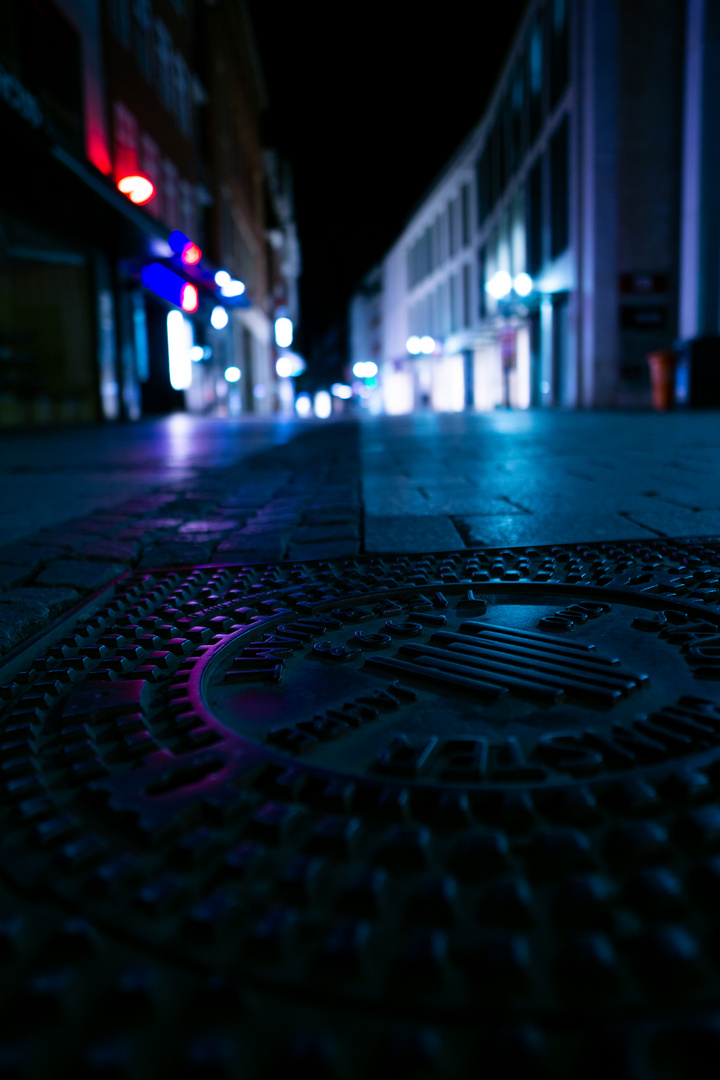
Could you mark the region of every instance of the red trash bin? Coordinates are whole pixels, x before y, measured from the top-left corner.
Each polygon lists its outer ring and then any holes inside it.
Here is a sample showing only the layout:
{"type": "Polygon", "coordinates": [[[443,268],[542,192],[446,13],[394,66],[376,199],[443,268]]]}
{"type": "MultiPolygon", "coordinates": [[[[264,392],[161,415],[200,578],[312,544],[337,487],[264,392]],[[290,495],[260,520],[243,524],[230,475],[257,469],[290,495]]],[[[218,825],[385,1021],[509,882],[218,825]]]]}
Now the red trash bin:
{"type": "Polygon", "coordinates": [[[676,354],[672,349],[657,350],[647,355],[647,361],[650,369],[652,405],[655,410],[661,411],[673,408],[675,401],[675,378],[676,354]]]}

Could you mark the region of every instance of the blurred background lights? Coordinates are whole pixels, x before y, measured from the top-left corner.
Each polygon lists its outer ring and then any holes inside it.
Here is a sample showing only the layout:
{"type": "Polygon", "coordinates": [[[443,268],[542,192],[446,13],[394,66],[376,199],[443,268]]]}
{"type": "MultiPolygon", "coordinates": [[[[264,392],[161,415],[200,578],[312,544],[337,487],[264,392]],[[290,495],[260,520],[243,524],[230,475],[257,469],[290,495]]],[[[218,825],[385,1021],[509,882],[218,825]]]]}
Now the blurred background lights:
{"type": "Polygon", "coordinates": [[[275,339],[278,346],[282,348],[288,347],[292,344],[293,338],[293,325],[291,320],[286,317],[281,317],[275,320],[275,339]]]}
{"type": "Polygon", "coordinates": [[[233,297],[241,295],[245,292],[245,286],[243,282],[235,279],[229,278],[231,279],[221,286],[221,292],[223,296],[229,297],[233,297]]]}
{"type": "Polygon", "coordinates": [[[529,295],[532,290],[533,286],[532,278],[526,272],[521,272],[515,276],[513,284],[514,289],[518,296],[525,297],[529,295]]]}
{"type": "Polygon", "coordinates": [[[229,319],[226,309],[220,305],[213,308],[210,318],[210,321],[213,328],[217,330],[221,330],[227,326],[229,319]]]}
{"type": "Polygon", "coordinates": [[[377,375],[378,369],[377,364],[372,361],[357,361],[353,367],[353,374],[358,378],[372,378],[377,375]]]}
{"type": "Polygon", "coordinates": [[[418,355],[421,351],[421,339],[416,335],[412,335],[407,339],[406,346],[408,352],[413,355],[418,355]]]}
{"type": "Polygon", "coordinates": [[[190,350],[190,357],[192,361],[197,362],[201,361],[204,357],[204,350],[203,346],[195,345],[190,350]]]}
{"type": "Polygon", "coordinates": [[[267,391],[265,384],[259,383],[254,387],[253,392],[255,398],[260,400],[266,397],[267,391]]]}
{"type": "Polygon", "coordinates": [[[155,195],[155,189],[152,183],[148,178],[141,175],[130,175],[121,178],[117,184],[118,190],[125,195],[136,205],[143,205],[150,201],[155,195]]]}
{"type": "Polygon", "coordinates": [[[499,270],[486,282],[485,287],[486,291],[495,299],[500,299],[504,297],[511,291],[513,283],[509,273],[504,270],[499,270]]]}
{"type": "Polygon", "coordinates": [[[186,245],[191,243],[190,238],[183,232],[179,230],[173,230],[168,237],[168,243],[172,251],[177,254],[181,254],[186,245]]]}
{"type": "Polygon", "coordinates": [[[187,283],[182,287],[180,296],[182,309],[187,312],[191,313],[197,311],[199,302],[198,291],[192,284],[187,283]]]}
{"type": "Polygon", "coordinates": [[[229,366],[224,373],[225,380],[230,383],[234,383],[239,381],[241,377],[241,370],[236,366],[229,366]]]}
{"type": "Polygon", "coordinates": [[[218,270],[214,276],[214,280],[217,286],[222,288],[231,283],[231,276],[226,270],[218,270]]]}
{"type": "Polygon", "coordinates": [[[325,390],[320,390],[315,394],[314,401],[314,411],[316,416],[321,419],[325,419],[330,417],[332,413],[332,399],[330,393],[325,390]]]}
{"type": "Polygon", "coordinates": [[[351,398],[353,392],[351,386],[341,383],[334,383],[331,387],[331,394],[340,399],[346,400],[351,398]]]}
{"type": "Polygon", "coordinates": [[[279,357],[275,365],[278,376],[282,378],[293,378],[303,373],[306,369],[306,364],[303,358],[294,352],[288,352],[279,357]]]}
{"type": "Polygon", "coordinates": [[[200,260],[202,255],[202,251],[196,244],[189,242],[182,248],[181,258],[184,264],[189,265],[196,265],[200,260]]]}
{"type": "Polygon", "coordinates": [[[420,340],[420,350],[423,354],[428,355],[432,354],[434,352],[436,343],[434,339],[428,335],[424,335],[420,340]]]}
{"type": "Polygon", "coordinates": [[[301,416],[306,416],[312,411],[312,401],[309,394],[305,393],[300,393],[296,399],[295,404],[296,413],[301,416]]]}
{"type": "Polygon", "coordinates": [[[192,383],[192,373],[191,350],[193,346],[192,325],[179,310],[173,310],[168,313],[166,322],[167,330],[169,370],[170,383],[174,390],[186,390],[192,383]]]}

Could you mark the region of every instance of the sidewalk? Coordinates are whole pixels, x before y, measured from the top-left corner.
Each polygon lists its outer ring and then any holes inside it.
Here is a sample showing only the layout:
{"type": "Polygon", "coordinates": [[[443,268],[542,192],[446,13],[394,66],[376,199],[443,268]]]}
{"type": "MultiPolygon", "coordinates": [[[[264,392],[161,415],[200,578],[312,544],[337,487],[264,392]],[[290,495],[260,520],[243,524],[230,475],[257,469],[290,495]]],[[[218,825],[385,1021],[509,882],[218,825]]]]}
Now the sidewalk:
{"type": "Polygon", "coordinates": [[[7,652],[62,611],[130,567],[196,563],[297,561],[351,557],[362,553],[442,551],[467,548],[720,535],[720,426],[716,413],[672,414],[538,413],[498,412],[491,414],[451,414],[329,422],[224,422],[178,416],[128,427],[3,436],[0,446],[3,501],[0,517],[0,652],[7,652]]]}

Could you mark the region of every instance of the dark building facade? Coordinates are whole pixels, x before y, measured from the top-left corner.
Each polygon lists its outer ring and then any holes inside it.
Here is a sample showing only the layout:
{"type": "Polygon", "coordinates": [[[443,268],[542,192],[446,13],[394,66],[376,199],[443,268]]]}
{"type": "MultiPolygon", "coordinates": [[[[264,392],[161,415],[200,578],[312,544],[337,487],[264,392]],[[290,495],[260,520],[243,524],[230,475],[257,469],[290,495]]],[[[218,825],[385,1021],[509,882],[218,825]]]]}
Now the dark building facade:
{"type": "Polygon", "coordinates": [[[279,406],[272,345],[273,302],[268,291],[268,210],[259,119],[266,100],[261,69],[243,0],[10,0],[0,8],[0,123],[7,166],[0,170],[0,426],[97,421],[189,408],[193,411],[271,411],[279,406]],[[137,206],[117,186],[132,175],[151,181],[155,195],[137,206]],[[224,270],[225,287],[214,280],[224,270]]]}

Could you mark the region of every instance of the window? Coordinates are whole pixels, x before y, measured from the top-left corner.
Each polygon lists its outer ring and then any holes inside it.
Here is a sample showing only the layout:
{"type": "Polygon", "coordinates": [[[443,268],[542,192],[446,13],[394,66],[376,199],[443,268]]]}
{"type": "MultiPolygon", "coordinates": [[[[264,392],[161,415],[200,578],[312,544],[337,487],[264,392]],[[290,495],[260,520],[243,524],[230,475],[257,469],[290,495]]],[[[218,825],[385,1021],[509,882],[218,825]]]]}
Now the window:
{"type": "Polygon", "coordinates": [[[568,119],[566,115],[558,126],[550,141],[550,185],[551,207],[551,257],[554,258],[561,254],[567,247],[569,239],[568,174],[568,119]]]}
{"type": "Polygon", "coordinates": [[[191,183],[185,180],[181,180],[179,186],[179,208],[181,228],[188,236],[192,237],[196,236],[195,194],[191,183]]]}
{"type": "Polygon", "coordinates": [[[138,64],[148,80],[152,81],[153,75],[154,59],[153,24],[151,4],[150,0],[133,0],[133,27],[134,49],[138,64]]]}
{"type": "Polygon", "coordinates": [[[543,245],[542,241],[543,227],[543,194],[542,171],[542,159],[538,158],[530,172],[526,190],[526,210],[527,224],[526,228],[527,244],[527,270],[532,277],[540,271],[543,261],[543,245]]]}
{"type": "Polygon", "coordinates": [[[525,95],[525,76],[523,60],[521,59],[516,65],[513,76],[511,96],[511,133],[510,137],[511,145],[511,168],[513,172],[520,166],[525,150],[525,130],[524,117],[525,95]]]}
{"type": "Polygon", "coordinates": [[[540,16],[535,19],[530,35],[528,49],[527,76],[529,96],[529,132],[531,142],[535,139],[539,133],[542,124],[543,114],[543,85],[544,73],[543,50],[543,25],[540,16]]]}
{"type": "Polygon", "coordinates": [[[551,104],[555,107],[567,85],[569,74],[569,60],[568,5],[567,0],[552,0],[550,58],[550,82],[551,104]]]}
{"type": "Polygon", "coordinates": [[[140,169],[152,182],[156,191],[156,196],[147,204],[146,209],[153,217],[162,218],[162,168],[160,152],[158,146],[150,136],[144,133],[140,136],[140,169]]]}
{"type": "Polygon", "coordinates": [[[131,33],[130,0],[109,0],[108,7],[109,23],[112,31],[119,40],[125,47],[129,47],[131,42],[131,33]]]}
{"type": "Polygon", "coordinates": [[[478,229],[482,227],[490,212],[491,206],[490,145],[489,147],[489,139],[476,163],[477,216],[478,229]]]}
{"type": "Polygon", "coordinates": [[[470,264],[465,264],[462,269],[462,326],[467,329],[471,324],[471,268],[470,264]]]}
{"type": "Polygon", "coordinates": [[[455,333],[458,329],[459,320],[458,309],[459,305],[458,288],[458,275],[454,274],[450,277],[449,286],[449,333],[455,333]]]}
{"type": "Polygon", "coordinates": [[[116,179],[137,173],[139,167],[138,156],[138,133],[136,120],[131,112],[121,102],[116,102],[113,111],[114,127],[115,173],[116,179]]]}
{"type": "Polygon", "coordinates": [[[186,135],[190,134],[191,129],[190,108],[190,92],[189,71],[183,58],[180,54],[176,53],[173,60],[175,89],[174,100],[174,112],[181,131],[186,135]]]}
{"type": "Polygon", "coordinates": [[[163,194],[164,218],[165,222],[170,229],[180,228],[178,198],[178,175],[176,167],[169,159],[164,159],[163,164],[163,194]]]}
{"type": "Polygon", "coordinates": [[[463,247],[467,247],[470,243],[471,237],[470,210],[470,188],[469,184],[464,184],[461,190],[460,206],[461,208],[461,227],[462,243],[463,247]]]}
{"type": "Polygon", "coordinates": [[[449,245],[449,255],[451,259],[457,252],[457,236],[458,214],[458,206],[459,200],[453,199],[448,203],[448,223],[449,245]]]}
{"type": "Polygon", "coordinates": [[[167,108],[172,109],[174,90],[174,75],[172,38],[167,28],[162,20],[158,19],[155,23],[155,32],[157,63],[156,67],[157,71],[158,87],[160,99],[167,108]]]}
{"type": "Polygon", "coordinates": [[[478,314],[481,319],[485,319],[487,312],[485,285],[486,263],[486,251],[484,247],[478,251],[478,314]]]}
{"type": "Polygon", "coordinates": [[[441,227],[441,217],[435,219],[432,231],[432,268],[434,269],[440,266],[442,262],[441,227]]]}

